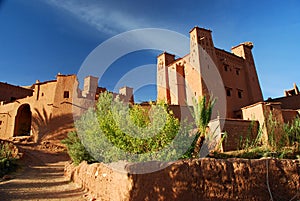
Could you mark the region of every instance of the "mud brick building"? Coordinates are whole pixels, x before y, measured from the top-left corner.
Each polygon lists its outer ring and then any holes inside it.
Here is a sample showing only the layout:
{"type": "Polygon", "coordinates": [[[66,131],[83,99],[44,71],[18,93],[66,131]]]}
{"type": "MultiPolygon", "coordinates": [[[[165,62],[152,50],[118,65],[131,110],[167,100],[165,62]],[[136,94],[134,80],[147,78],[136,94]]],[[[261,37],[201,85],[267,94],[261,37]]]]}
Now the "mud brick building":
{"type": "MultiPolygon", "coordinates": [[[[107,90],[104,88],[98,87],[98,78],[91,76],[85,77],[83,90],[79,89],[79,84],[76,75],[64,75],[58,74],[54,80],[43,82],[38,81],[29,87],[14,86],[6,83],[0,83],[0,138],[8,138],[22,136],[32,136],[36,141],[45,134],[50,132],[72,127],[74,120],[87,109],[94,105],[100,93],[101,93],[107,90]]],[[[133,89],[128,87],[120,88],[120,93],[118,94],[114,93],[114,96],[119,96],[121,100],[133,103],[133,89]]]]}

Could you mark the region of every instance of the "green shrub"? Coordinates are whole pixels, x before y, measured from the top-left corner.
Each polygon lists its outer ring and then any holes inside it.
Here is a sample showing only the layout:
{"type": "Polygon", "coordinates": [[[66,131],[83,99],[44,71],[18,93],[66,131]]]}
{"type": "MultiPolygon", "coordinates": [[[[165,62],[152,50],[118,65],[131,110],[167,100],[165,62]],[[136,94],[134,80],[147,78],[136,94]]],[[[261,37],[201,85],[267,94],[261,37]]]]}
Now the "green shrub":
{"type": "Polygon", "coordinates": [[[12,144],[11,143],[1,142],[0,145],[0,175],[1,177],[6,174],[10,172],[15,170],[17,167],[17,158],[14,157],[12,153],[12,149],[14,148],[12,144]]]}
{"type": "Polygon", "coordinates": [[[194,138],[188,135],[192,127],[187,123],[180,125],[179,120],[174,117],[172,113],[167,110],[167,106],[162,103],[152,104],[150,110],[143,109],[141,106],[135,105],[131,106],[125,104],[118,99],[114,99],[111,93],[101,93],[95,108],[90,108],[79,120],[75,122],[79,137],[82,143],[87,150],[96,160],[104,162],[112,162],[120,160],[132,161],[133,162],[155,160],[176,160],[184,154],[194,138]]]}
{"type": "Polygon", "coordinates": [[[84,160],[88,162],[93,162],[94,160],[86,150],[85,148],[78,137],[76,132],[69,132],[68,135],[68,137],[61,142],[67,146],[68,153],[75,165],[77,165],[82,161],[84,160]]]}
{"type": "Polygon", "coordinates": [[[294,121],[289,124],[285,124],[284,127],[284,132],[285,132],[287,136],[288,144],[291,145],[296,142],[296,143],[300,143],[300,119],[298,116],[294,121]]]}
{"type": "Polygon", "coordinates": [[[191,112],[193,117],[195,121],[195,125],[197,129],[196,135],[189,149],[185,154],[185,157],[189,158],[193,157],[194,158],[198,158],[200,154],[200,151],[205,140],[208,136],[207,137],[208,133],[207,130],[209,122],[211,119],[211,117],[213,109],[215,103],[215,99],[209,99],[205,96],[201,97],[199,97],[198,100],[194,99],[193,102],[193,109],[191,112]]]}
{"type": "Polygon", "coordinates": [[[299,117],[290,123],[283,124],[276,120],[271,112],[267,118],[266,125],[269,131],[268,136],[268,144],[262,144],[262,128],[259,129],[256,139],[252,140],[248,137],[241,140],[241,150],[239,151],[227,153],[214,153],[214,157],[227,158],[233,157],[254,159],[253,158],[269,157],[282,158],[296,159],[300,157],[300,151],[299,147],[300,141],[300,119],[299,117]]]}

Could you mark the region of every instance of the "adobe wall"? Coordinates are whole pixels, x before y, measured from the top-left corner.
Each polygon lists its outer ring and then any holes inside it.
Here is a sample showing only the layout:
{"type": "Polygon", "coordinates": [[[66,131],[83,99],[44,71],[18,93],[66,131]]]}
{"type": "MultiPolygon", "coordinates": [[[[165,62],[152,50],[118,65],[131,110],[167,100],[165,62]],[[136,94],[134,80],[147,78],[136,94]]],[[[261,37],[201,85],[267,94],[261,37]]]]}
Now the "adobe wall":
{"type": "MultiPolygon", "coordinates": [[[[90,91],[93,95],[88,97],[82,97],[82,91],[78,88],[79,84],[76,75],[64,75],[58,74],[54,80],[43,82],[38,81],[31,87],[35,89],[30,91],[32,95],[18,99],[13,102],[0,105],[0,138],[5,139],[18,136],[31,135],[35,142],[39,142],[47,137],[48,138],[52,137],[58,139],[55,135],[65,130],[74,129],[74,119],[78,118],[82,113],[92,106],[94,106],[96,89],[97,82],[93,83],[94,92],[90,91]],[[23,120],[24,115],[17,115],[19,109],[25,105],[29,108],[26,114],[27,120],[23,120]],[[15,129],[16,125],[22,125],[23,126],[16,126],[21,129],[15,129]],[[20,131],[17,135],[15,130],[20,131]]],[[[128,100],[133,101],[133,97],[131,97],[132,88],[125,87],[125,92],[119,96],[123,100],[128,100]]],[[[13,87],[18,91],[19,87],[8,85],[13,87]]],[[[89,83],[85,83],[85,86],[89,88],[89,83]]],[[[114,93],[114,97],[118,95],[114,93]]]]}
{"type": "Polygon", "coordinates": [[[294,121],[297,117],[300,117],[300,115],[297,110],[282,110],[282,112],[283,118],[285,123],[290,123],[294,121]]]}
{"type": "Polygon", "coordinates": [[[222,144],[223,151],[231,151],[236,150],[241,147],[243,143],[246,139],[252,141],[256,138],[258,134],[259,122],[257,121],[237,120],[238,119],[225,119],[224,126],[222,130],[222,131],[227,133],[227,137],[225,139],[222,144]]]}
{"type": "Polygon", "coordinates": [[[0,82],[0,95],[1,93],[0,101],[9,102],[10,102],[16,99],[24,98],[33,94],[33,90],[24,88],[22,87],[12,85],[5,83],[0,82]]]}
{"type": "Polygon", "coordinates": [[[17,116],[18,110],[21,106],[25,105],[29,105],[31,114],[31,128],[30,135],[33,136],[34,141],[38,141],[44,138],[46,134],[51,134],[52,131],[57,131],[68,128],[73,127],[72,105],[64,105],[63,102],[65,101],[64,96],[64,91],[70,91],[70,95],[68,99],[72,103],[72,99],[74,80],[77,78],[74,76],[58,76],[58,80],[50,81],[45,82],[41,83],[38,82],[33,85],[34,89],[32,96],[26,97],[7,104],[1,105],[0,110],[0,119],[1,123],[0,128],[0,138],[7,139],[15,135],[15,127],[17,120],[17,116]]]}
{"type": "Polygon", "coordinates": [[[271,102],[281,102],[281,108],[284,109],[291,109],[295,110],[300,109],[300,94],[296,95],[284,97],[273,99],[269,99],[266,101],[271,102]]]}
{"type": "Polygon", "coordinates": [[[65,165],[65,176],[71,180],[78,184],[84,189],[88,190],[94,197],[101,198],[101,200],[105,200],[109,201],[118,200],[122,201],[129,200],[129,193],[132,186],[132,182],[128,177],[127,173],[121,173],[110,169],[106,166],[101,163],[96,163],[89,165],[85,162],[82,162],[80,165],[75,167],[74,165],[69,163],[65,165]]]}
{"type": "Polygon", "coordinates": [[[278,128],[275,130],[273,130],[270,120],[271,117],[273,122],[275,122],[275,121],[282,125],[283,125],[284,121],[284,119],[283,112],[281,108],[280,103],[276,102],[271,103],[267,102],[258,102],[258,103],[242,108],[243,118],[248,120],[252,120],[254,119],[258,121],[261,129],[262,129],[262,141],[265,143],[269,142],[268,141],[269,135],[273,135],[277,137],[279,140],[282,133],[282,128],[278,128]]]}
{"type": "MultiPolygon", "coordinates": [[[[156,172],[145,174],[129,174],[122,173],[109,169],[101,163],[89,165],[85,162],[76,167],[67,163],[65,167],[65,175],[69,178],[89,191],[94,197],[103,200],[121,200],[125,201],[134,200],[162,201],[169,200],[233,200],[252,200],[261,201],[270,200],[270,191],[274,200],[296,200],[300,198],[296,196],[299,185],[299,160],[287,160],[265,159],[254,160],[240,159],[230,159],[226,160],[203,158],[204,159],[186,160],[178,161],[166,168],[156,172]]],[[[127,169],[138,166],[138,164],[132,165],[127,165],[127,169]]]]}
{"type": "Polygon", "coordinates": [[[262,94],[255,66],[251,50],[254,44],[247,42],[237,46],[232,49],[232,53],[227,52],[214,47],[211,31],[199,27],[195,27],[190,32],[190,53],[184,57],[168,62],[165,56],[170,54],[164,53],[158,56],[157,67],[157,85],[158,83],[157,96],[157,100],[163,100],[168,103],[176,105],[192,105],[192,97],[197,97],[205,95],[209,93],[206,85],[204,76],[210,75],[215,72],[213,66],[218,67],[218,72],[226,90],[227,112],[226,118],[241,118],[241,115],[236,113],[243,107],[263,100],[262,94]]]}

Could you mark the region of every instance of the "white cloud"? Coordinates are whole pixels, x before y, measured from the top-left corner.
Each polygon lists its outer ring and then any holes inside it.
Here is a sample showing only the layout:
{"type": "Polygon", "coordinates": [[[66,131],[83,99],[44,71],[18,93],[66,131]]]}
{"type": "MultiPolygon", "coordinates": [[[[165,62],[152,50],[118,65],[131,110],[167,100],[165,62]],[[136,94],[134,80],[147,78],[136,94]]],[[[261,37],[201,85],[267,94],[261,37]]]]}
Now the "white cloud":
{"type": "Polygon", "coordinates": [[[71,13],[78,18],[99,30],[100,32],[111,35],[114,35],[121,32],[133,29],[145,27],[148,25],[143,18],[137,18],[132,16],[127,13],[121,11],[108,5],[102,4],[95,2],[89,1],[59,0],[49,0],[48,3],[55,6],[65,10],[71,13]]]}

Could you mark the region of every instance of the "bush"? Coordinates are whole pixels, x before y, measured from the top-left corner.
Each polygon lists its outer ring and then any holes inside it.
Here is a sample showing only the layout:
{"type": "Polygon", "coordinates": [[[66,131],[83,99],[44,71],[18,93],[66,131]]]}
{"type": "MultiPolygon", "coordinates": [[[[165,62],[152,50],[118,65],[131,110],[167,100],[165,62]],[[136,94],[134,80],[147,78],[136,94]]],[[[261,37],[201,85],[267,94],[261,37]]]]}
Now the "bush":
{"type": "Polygon", "coordinates": [[[17,157],[13,156],[13,152],[14,146],[12,143],[4,142],[1,141],[0,144],[0,175],[1,177],[6,174],[10,172],[15,170],[17,167],[17,157]]]}
{"type": "Polygon", "coordinates": [[[286,142],[290,145],[291,145],[296,142],[300,144],[300,117],[297,117],[293,122],[289,124],[285,124],[284,127],[284,132],[286,133],[288,142],[286,142]]]}
{"type": "Polygon", "coordinates": [[[78,136],[82,144],[80,144],[75,139],[69,140],[69,144],[76,143],[78,151],[72,152],[70,147],[68,149],[73,160],[79,161],[83,160],[84,147],[97,161],[108,162],[106,163],[124,160],[134,162],[154,160],[161,160],[165,161],[176,160],[181,157],[189,147],[193,139],[189,134],[192,126],[186,123],[181,125],[178,119],[175,118],[172,113],[167,110],[167,106],[164,103],[152,104],[149,111],[137,105],[132,106],[125,104],[117,98],[113,99],[112,93],[101,93],[95,108],[90,108],[79,120],[75,122],[78,136]]]}
{"type": "Polygon", "coordinates": [[[86,150],[85,148],[78,137],[76,132],[69,132],[68,135],[68,137],[61,142],[67,146],[68,153],[75,165],[77,165],[82,161],[84,160],[88,162],[93,162],[94,160],[86,150]]]}
{"type": "Polygon", "coordinates": [[[293,121],[291,123],[283,124],[276,120],[272,114],[270,113],[267,120],[266,125],[269,131],[268,136],[268,144],[262,144],[262,129],[259,130],[258,134],[256,139],[252,140],[248,137],[241,142],[242,147],[240,148],[243,150],[224,153],[214,153],[212,157],[221,158],[228,158],[233,157],[254,159],[253,158],[269,157],[282,158],[295,159],[300,158],[300,118],[298,117],[293,121]]]}

